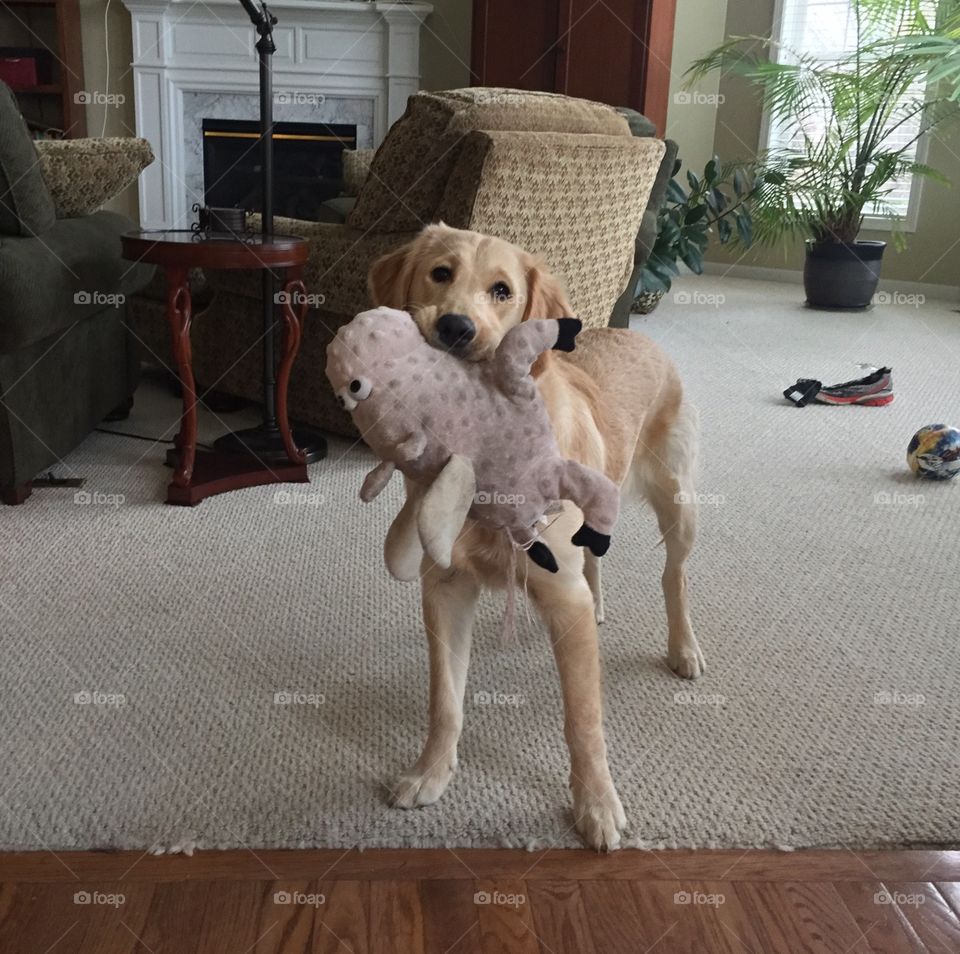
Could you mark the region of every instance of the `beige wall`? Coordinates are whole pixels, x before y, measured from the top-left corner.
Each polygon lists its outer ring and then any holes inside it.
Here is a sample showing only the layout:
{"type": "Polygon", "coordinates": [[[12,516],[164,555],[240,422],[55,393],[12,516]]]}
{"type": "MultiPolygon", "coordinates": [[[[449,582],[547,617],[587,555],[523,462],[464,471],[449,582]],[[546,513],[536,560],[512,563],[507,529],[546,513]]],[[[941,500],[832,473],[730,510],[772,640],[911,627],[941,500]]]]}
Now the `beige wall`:
{"type": "MultiPolygon", "coordinates": [[[[721,42],[725,34],[728,0],[715,0],[707,3],[702,0],[678,0],[671,67],[670,102],[668,108],[666,136],[678,142],[684,167],[700,171],[713,155],[717,110],[716,100],[719,84],[717,77],[708,77],[689,90],[685,89],[684,73],[694,59],[721,42]]],[[[732,5],[739,0],[729,0],[732,5]]]]}
{"type": "MultiPolygon", "coordinates": [[[[955,183],[952,189],[931,180],[923,183],[916,233],[906,233],[908,248],[900,253],[890,246],[885,253],[883,276],[888,280],[957,286],[960,282],[960,126],[960,122],[931,138],[927,161],[955,183]]],[[[755,95],[741,80],[724,80],[719,90],[725,99],[717,109],[715,147],[718,155],[725,158],[747,157],[755,154],[760,138],[761,109],[755,95]]],[[[802,269],[803,245],[796,241],[786,246],[730,252],[713,244],[707,256],[712,260],[758,267],[802,269]]],[[[728,0],[726,34],[768,34],[772,27],[774,0],[728,0]]],[[[863,232],[862,238],[890,241],[889,229],[863,232]]]]}

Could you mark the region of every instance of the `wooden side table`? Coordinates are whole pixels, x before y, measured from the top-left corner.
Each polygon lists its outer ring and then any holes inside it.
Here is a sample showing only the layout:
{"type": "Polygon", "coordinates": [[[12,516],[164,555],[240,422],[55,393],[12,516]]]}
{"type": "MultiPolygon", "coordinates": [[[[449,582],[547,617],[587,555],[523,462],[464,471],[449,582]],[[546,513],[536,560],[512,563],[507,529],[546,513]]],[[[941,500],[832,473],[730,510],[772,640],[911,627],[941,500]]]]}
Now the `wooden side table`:
{"type": "Polygon", "coordinates": [[[183,394],[183,411],[172,457],[175,472],[167,494],[166,503],[192,506],[212,495],[235,489],[280,482],[309,482],[304,454],[295,444],[288,421],[287,396],[289,377],[300,343],[301,327],[307,308],[302,272],[308,253],[307,241],[291,236],[274,235],[268,238],[255,234],[241,238],[212,238],[186,230],[150,230],[125,233],[122,237],[122,255],[127,259],[157,264],[164,269],[167,288],[167,312],[176,364],[183,394]],[[190,339],[192,308],[188,277],[191,268],[220,269],[275,270],[284,272],[281,312],[283,334],[276,383],[276,416],[287,459],[265,461],[252,454],[197,450],[197,399],[190,339]]]}

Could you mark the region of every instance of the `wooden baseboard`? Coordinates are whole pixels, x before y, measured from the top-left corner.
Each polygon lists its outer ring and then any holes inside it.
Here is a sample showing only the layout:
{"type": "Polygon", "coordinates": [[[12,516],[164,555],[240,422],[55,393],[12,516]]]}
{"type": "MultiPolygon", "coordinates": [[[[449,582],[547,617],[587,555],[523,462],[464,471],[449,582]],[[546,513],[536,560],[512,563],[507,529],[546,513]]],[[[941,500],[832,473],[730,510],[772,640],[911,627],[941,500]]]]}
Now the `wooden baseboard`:
{"type": "Polygon", "coordinates": [[[98,882],[139,881],[309,879],[362,880],[441,880],[486,878],[538,880],[628,880],[671,881],[688,879],[757,882],[786,881],[960,881],[960,851],[916,850],[803,850],[788,852],[765,850],[692,850],[652,851],[626,849],[604,856],[588,850],[427,849],[317,850],[245,850],[201,851],[192,856],[157,856],[142,852],[29,852],[0,854],[0,882],[71,882],[79,879],[98,882]]]}

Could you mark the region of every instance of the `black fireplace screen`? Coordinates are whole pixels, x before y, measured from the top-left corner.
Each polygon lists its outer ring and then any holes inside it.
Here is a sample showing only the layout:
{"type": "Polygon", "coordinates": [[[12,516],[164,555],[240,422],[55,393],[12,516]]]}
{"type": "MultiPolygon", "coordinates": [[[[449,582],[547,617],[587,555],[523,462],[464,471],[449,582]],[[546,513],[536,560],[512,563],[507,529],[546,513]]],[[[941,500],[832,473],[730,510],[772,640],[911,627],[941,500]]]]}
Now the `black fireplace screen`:
{"type": "MultiPolygon", "coordinates": [[[[356,147],[356,125],[281,122],[274,124],[274,212],[279,215],[316,221],[326,219],[321,203],[339,195],[342,188],[342,150],[356,147]]],[[[202,124],[205,204],[211,207],[242,208],[252,211],[262,211],[259,123],[254,121],[204,119],[202,124]]]]}

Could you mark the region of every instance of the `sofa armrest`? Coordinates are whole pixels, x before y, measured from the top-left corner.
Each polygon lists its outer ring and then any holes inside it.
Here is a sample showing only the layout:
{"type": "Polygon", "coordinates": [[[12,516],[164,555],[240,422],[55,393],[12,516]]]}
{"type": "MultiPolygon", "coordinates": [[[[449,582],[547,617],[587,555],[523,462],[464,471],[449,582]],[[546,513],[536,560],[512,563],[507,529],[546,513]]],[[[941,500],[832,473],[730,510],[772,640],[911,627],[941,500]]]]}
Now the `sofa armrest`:
{"type": "Polygon", "coordinates": [[[9,238],[0,243],[0,300],[4,303],[0,313],[0,354],[16,351],[64,331],[73,324],[87,319],[108,307],[120,304],[147,284],[155,270],[152,265],[127,261],[121,257],[121,235],[135,226],[127,217],[103,210],[92,215],[58,221],[41,237],[9,238]]]}
{"type": "Polygon", "coordinates": [[[667,187],[672,177],[678,153],[678,144],[672,140],[665,140],[666,150],[649,199],[648,205],[638,232],[634,260],[635,265],[643,265],[651,253],[657,238],[659,213],[666,200],[667,187]]]}
{"type": "Polygon", "coordinates": [[[342,155],[343,173],[343,195],[355,198],[359,195],[364,184],[369,175],[371,166],[375,153],[375,149],[358,149],[354,150],[344,150],[342,155]]]}
{"type": "Polygon", "coordinates": [[[499,236],[542,258],[554,274],[564,281],[574,313],[589,326],[604,327],[632,269],[636,236],[666,147],[661,140],[622,135],[476,131],[467,135],[436,216],[450,225],[499,236]]]}
{"type": "Polygon", "coordinates": [[[42,140],[35,143],[43,176],[54,201],[57,218],[72,218],[91,214],[137,179],[141,171],[153,162],[154,156],[149,141],[140,138],[127,137],[123,138],[88,138],[69,140],[42,140]]]}

